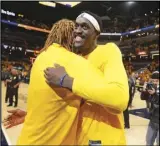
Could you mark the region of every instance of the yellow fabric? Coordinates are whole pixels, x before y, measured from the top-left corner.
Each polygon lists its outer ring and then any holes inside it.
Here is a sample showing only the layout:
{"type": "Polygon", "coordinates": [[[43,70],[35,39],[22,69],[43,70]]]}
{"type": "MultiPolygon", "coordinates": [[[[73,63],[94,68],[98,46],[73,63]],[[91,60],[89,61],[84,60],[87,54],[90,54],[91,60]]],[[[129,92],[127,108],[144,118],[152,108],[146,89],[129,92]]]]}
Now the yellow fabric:
{"type": "MultiPolygon", "coordinates": [[[[67,66],[68,64],[69,58],[67,57],[68,51],[62,48],[58,44],[54,44],[46,51],[41,53],[36,59],[33,65],[31,72],[30,82],[28,92],[27,111],[27,115],[25,119],[24,125],[18,140],[17,145],[64,145],[75,144],[75,139],[76,133],[75,129],[77,129],[77,114],[80,102],[80,98],[74,95],[74,99],[69,90],[63,88],[59,88],[55,87],[54,91],[46,84],[44,76],[44,70],[48,67],[53,67],[53,63],[59,63],[62,65],[67,66]]],[[[73,75],[74,73],[74,69],[72,69],[73,75]]]]}
{"type": "Polygon", "coordinates": [[[101,140],[103,144],[117,145],[121,144],[125,144],[125,139],[123,127],[123,117],[121,113],[126,107],[128,102],[128,81],[122,62],[121,54],[119,50],[113,43],[103,46],[99,46],[89,55],[88,60],[67,51],[56,44],[52,45],[49,49],[38,56],[32,68],[30,83],[29,87],[27,116],[25,120],[24,126],[18,141],[18,145],[68,145],[70,144],[87,145],[89,140],[101,140]],[[69,75],[75,78],[73,86],[73,92],[83,97],[86,101],[82,104],[80,97],[72,94],[66,89],[54,87],[54,92],[45,82],[43,70],[47,67],[52,67],[53,63],[57,63],[65,67],[69,75]],[[80,109],[80,101],[82,105],[80,109]]]}
{"type": "MultiPolygon", "coordinates": [[[[122,58],[121,53],[118,47],[114,43],[109,43],[109,44],[102,46],[97,47],[97,49],[89,55],[88,59],[94,66],[89,65],[86,63],[81,61],[81,65],[78,66],[84,66],[80,70],[73,65],[76,70],[80,72],[80,76],[74,80],[73,88],[73,92],[81,96],[86,99],[80,109],[78,130],[77,137],[78,137],[77,142],[78,145],[87,145],[89,140],[101,140],[102,145],[126,145],[126,141],[125,137],[124,128],[123,117],[122,112],[127,106],[129,98],[129,94],[128,81],[126,73],[122,62],[122,58]],[[93,67],[100,68],[97,70],[93,67]]],[[[74,64],[79,63],[74,61],[74,64]]]]}
{"type": "Polygon", "coordinates": [[[85,59],[83,60],[80,58],[71,63],[70,66],[74,67],[77,72],[81,71],[80,72],[78,78],[75,78],[74,81],[72,89],[75,94],[79,95],[89,101],[104,105],[111,108],[115,109],[121,112],[125,109],[128,103],[127,102],[129,98],[129,93],[128,80],[126,72],[123,64],[122,59],[121,53],[119,49],[116,45],[112,43],[108,43],[107,45],[100,46],[91,53],[88,58],[89,62],[85,59]]]}

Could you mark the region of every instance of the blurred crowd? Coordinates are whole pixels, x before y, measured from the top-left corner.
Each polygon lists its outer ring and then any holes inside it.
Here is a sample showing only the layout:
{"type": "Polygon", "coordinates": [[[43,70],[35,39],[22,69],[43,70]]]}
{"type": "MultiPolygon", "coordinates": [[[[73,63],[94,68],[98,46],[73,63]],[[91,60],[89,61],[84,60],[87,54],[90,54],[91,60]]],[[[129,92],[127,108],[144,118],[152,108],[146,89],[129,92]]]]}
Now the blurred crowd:
{"type": "Polygon", "coordinates": [[[6,71],[7,73],[10,69],[11,70],[12,67],[16,67],[17,72],[18,70],[18,75],[20,75],[22,79],[23,82],[28,83],[29,83],[30,72],[31,68],[31,64],[30,64],[23,62],[18,61],[20,62],[14,62],[2,61],[1,66],[2,64],[1,69],[2,69],[1,72],[2,74],[1,79],[4,80],[5,80],[6,76],[6,71]]]}
{"type": "Polygon", "coordinates": [[[137,85],[143,86],[145,83],[149,82],[151,74],[156,71],[158,71],[158,68],[154,66],[159,66],[159,65],[158,61],[157,64],[154,60],[148,67],[149,68],[145,68],[144,70],[137,73],[137,80],[136,81],[137,85]]]}
{"type": "Polygon", "coordinates": [[[125,69],[126,69],[127,74],[131,75],[131,74],[134,70],[134,69],[133,65],[131,61],[123,61],[125,69]]]}
{"type": "Polygon", "coordinates": [[[153,60],[151,64],[148,65],[148,70],[151,72],[153,72],[157,70],[158,72],[159,70],[159,60],[155,61],[153,60]]]}
{"type": "Polygon", "coordinates": [[[133,61],[128,61],[124,60],[123,62],[124,64],[125,70],[126,68],[126,72],[129,76],[136,72],[136,79],[137,79],[136,81],[138,85],[144,85],[144,83],[148,82],[151,75],[154,71],[158,71],[159,69],[159,61],[156,61],[154,60],[143,69],[139,71],[135,71],[135,68],[132,62],[133,61]]]}
{"type": "Polygon", "coordinates": [[[3,17],[4,19],[12,21],[18,23],[27,25],[35,27],[38,27],[43,29],[50,30],[52,26],[48,24],[44,24],[42,21],[32,20],[31,20],[27,18],[21,17],[17,17],[15,20],[15,17],[9,16],[7,16],[3,15],[3,17]]]}
{"type": "Polygon", "coordinates": [[[148,54],[152,51],[158,51],[159,49],[159,45],[157,41],[159,40],[155,41],[146,41],[140,44],[136,44],[136,46],[135,51],[137,55],[138,53],[143,51],[147,54],[148,54]]]}
{"type": "Polygon", "coordinates": [[[116,33],[114,32],[119,33],[126,32],[135,30],[146,27],[153,25],[158,25],[159,23],[159,19],[158,14],[159,16],[159,10],[158,12],[154,12],[151,16],[145,16],[134,20],[134,19],[127,21],[126,22],[127,17],[126,19],[124,18],[123,20],[117,19],[119,18],[114,18],[114,20],[109,24],[109,28],[107,25],[105,29],[104,28],[104,32],[116,33]]]}
{"type": "MultiPolygon", "coordinates": [[[[154,12],[151,16],[141,17],[137,19],[128,19],[128,21],[125,20],[128,18],[115,18],[112,20],[111,20],[106,24],[104,24],[104,28],[103,32],[110,33],[120,33],[134,30],[153,25],[155,25],[159,24],[159,10],[158,12],[154,12]]],[[[15,19],[14,17],[6,16],[2,16],[6,19],[15,22],[23,24],[32,26],[37,27],[48,30],[50,30],[52,26],[52,24],[47,24],[41,21],[33,20],[27,19],[29,18],[18,17],[15,19]]]]}
{"type": "MultiPolygon", "coordinates": [[[[30,74],[30,72],[32,65],[31,63],[22,62],[18,61],[16,62],[2,61],[2,75],[4,71],[5,72],[6,72],[8,68],[12,68],[12,66],[16,66],[19,74],[20,74],[25,78],[29,78],[30,74]]],[[[146,66],[145,70],[142,71],[138,73],[138,78],[141,85],[143,85],[146,81],[147,83],[152,72],[157,71],[155,70],[159,70],[159,61],[157,61],[153,60],[148,66],[146,66]]],[[[124,66],[128,75],[131,75],[135,70],[135,68],[132,62],[133,61],[129,61],[125,60],[123,61],[124,65],[124,66]]],[[[3,79],[3,74],[2,77],[3,79]]]]}

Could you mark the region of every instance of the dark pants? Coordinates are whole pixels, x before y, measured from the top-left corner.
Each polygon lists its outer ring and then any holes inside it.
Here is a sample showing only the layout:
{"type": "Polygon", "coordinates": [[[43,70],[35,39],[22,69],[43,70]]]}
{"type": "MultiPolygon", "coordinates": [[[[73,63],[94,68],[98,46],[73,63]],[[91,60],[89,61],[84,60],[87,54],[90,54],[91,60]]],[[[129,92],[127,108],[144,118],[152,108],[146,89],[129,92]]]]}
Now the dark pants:
{"type": "Polygon", "coordinates": [[[12,105],[13,103],[13,96],[15,96],[15,106],[17,106],[18,102],[18,88],[11,88],[9,92],[9,105],[12,105]]]}
{"type": "Polygon", "coordinates": [[[146,145],[148,145],[153,146],[156,140],[157,145],[159,145],[159,124],[157,123],[150,122],[147,130],[146,141],[146,145]]]}
{"type": "Polygon", "coordinates": [[[146,100],[146,108],[149,108],[150,110],[151,106],[151,102],[148,100],[146,100]]]}
{"type": "Polygon", "coordinates": [[[130,128],[129,115],[129,110],[128,110],[130,105],[132,105],[132,99],[133,101],[132,94],[132,88],[130,88],[129,93],[129,99],[128,104],[126,109],[123,113],[124,117],[124,123],[126,128],[130,128]]]}
{"type": "Polygon", "coordinates": [[[9,87],[7,87],[6,92],[5,101],[7,104],[9,97],[9,87]]]}
{"type": "Polygon", "coordinates": [[[128,106],[127,108],[123,113],[124,117],[124,121],[125,127],[128,127],[129,129],[130,125],[129,119],[129,115],[128,106]]]}

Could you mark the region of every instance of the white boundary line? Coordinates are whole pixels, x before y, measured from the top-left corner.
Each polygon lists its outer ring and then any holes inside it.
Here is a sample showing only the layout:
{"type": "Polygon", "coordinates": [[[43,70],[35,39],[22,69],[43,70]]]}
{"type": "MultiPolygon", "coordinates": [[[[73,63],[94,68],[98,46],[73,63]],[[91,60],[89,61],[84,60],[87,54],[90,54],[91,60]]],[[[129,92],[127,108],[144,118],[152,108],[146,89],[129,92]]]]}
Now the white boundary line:
{"type": "Polygon", "coordinates": [[[9,138],[3,125],[4,124],[1,124],[2,130],[8,144],[8,145],[12,145],[12,144],[9,138]]]}

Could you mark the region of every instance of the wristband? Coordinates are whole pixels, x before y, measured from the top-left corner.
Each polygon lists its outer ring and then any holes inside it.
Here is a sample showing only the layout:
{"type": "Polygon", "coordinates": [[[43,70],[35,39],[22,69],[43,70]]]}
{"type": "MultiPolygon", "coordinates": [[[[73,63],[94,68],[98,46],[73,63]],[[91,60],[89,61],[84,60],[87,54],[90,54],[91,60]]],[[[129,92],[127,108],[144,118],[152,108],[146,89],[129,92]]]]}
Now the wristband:
{"type": "Polygon", "coordinates": [[[60,86],[63,87],[62,85],[64,80],[64,78],[69,74],[65,74],[65,75],[61,77],[60,82],[60,86]]]}

